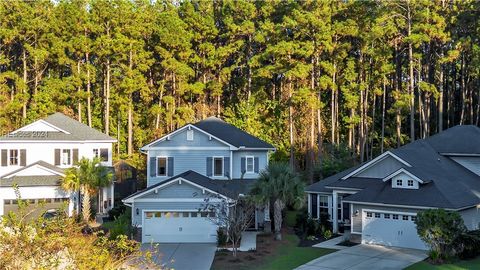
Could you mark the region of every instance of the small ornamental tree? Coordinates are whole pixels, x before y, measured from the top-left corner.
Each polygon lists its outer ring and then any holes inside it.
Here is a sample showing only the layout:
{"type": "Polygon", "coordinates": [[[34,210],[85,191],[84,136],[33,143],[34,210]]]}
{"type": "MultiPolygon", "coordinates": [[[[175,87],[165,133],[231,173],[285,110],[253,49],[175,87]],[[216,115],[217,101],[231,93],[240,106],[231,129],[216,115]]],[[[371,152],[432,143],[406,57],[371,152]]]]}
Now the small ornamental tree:
{"type": "Polygon", "coordinates": [[[437,262],[442,259],[446,258],[449,256],[454,255],[454,243],[459,236],[467,231],[462,218],[458,212],[453,212],[442,209],[430,209],[418,213],[416,223],[418,235],[429,247],[431,251],[430,255],[431,259],[437,262]]]}
{"type": "Polygon", "coordinates": [[[254,221],[255,205],[248,197],[239,197],[234,200],[226,199],[215,195],[211,195],[205,199],[205,202],[199,210],[201,212],[208,212],[208,217],[212,223],[218,226],[221,230],[225,230],[228,240],[232,245],[232,255],[236,257],[242,234],[254,221]],[[213,215],[209,214],[211,213],[216,213],[213,215]]]}

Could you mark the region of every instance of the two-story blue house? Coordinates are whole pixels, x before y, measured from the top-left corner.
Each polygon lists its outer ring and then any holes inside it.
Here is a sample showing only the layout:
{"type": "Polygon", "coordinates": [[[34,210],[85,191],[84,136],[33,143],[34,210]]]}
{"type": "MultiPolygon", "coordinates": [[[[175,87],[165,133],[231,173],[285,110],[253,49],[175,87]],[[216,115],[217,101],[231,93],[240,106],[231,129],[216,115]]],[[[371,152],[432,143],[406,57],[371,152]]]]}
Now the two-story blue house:
{"type": "MultiPolygon", "coordinates": [[[[276,149],[271,145],[215,117],[211,117],[194,124],[189,124],[141,148],[141,151],[147,155],[147,188],[124,199],[124,203],[132,209],[132,225],[142,227],[142,242],[215,242],[217,226],[212,223],[212,219],[217,213],[199,211],[205,203],[207,197],[211,203],[214,199],[231,201],[247,193],[259,174],[268,164],[268,154],[276,149]]],[[[255,214],[253,227],[262,227],[265,219],[263,208],[258,208],[255,214]]]]}

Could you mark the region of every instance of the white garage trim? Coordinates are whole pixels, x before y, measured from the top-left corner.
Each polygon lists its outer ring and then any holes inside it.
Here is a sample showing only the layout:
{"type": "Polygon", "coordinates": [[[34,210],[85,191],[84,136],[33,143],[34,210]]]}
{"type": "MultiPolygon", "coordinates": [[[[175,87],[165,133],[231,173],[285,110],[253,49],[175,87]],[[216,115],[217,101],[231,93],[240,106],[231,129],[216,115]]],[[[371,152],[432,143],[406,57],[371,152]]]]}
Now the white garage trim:
{"type": "Polygon", "coordinates": [[[398,247],[418,249],[426,250],[427,248],[425,244],[418,235],[415,223],[417,213],[415,212],[396,211],[371,209],[362,209],[362,244],[373,244],[398,247]]]}

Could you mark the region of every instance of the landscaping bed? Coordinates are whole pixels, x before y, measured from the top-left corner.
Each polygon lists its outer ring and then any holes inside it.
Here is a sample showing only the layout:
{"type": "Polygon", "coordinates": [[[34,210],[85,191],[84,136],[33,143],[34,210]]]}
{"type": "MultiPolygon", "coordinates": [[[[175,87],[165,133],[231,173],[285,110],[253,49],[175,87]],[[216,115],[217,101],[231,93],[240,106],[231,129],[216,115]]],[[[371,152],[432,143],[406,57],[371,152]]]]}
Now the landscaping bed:
{"type": "Polygon", "coordinates": [[[459,261],[446,264],[438,265],[434,265],[426,261],[419,262],[405,269],[408,270],[454,270],[475,269],[480,269],[480,257],[479,257],[469,260],[459,260],[459,261]]]}
{"type": "Polygon", "coordinates": [[[292,230],[283,230],[283,240],[279,241],[275,241],[272,234],[261,234],[257,236],[257,251],[238,252],[237,257],[233,257],[231,252],[222,250],[217,252],[214,261],[212,265],[212,269],[217,270],[252,270],[259,269],[266,270],[270,269],[281,270],[290,270],[321,256],[334,252],[334,250],[308,247],[298,247],[300,241],[298,237],[294,234],[292,230]]]}

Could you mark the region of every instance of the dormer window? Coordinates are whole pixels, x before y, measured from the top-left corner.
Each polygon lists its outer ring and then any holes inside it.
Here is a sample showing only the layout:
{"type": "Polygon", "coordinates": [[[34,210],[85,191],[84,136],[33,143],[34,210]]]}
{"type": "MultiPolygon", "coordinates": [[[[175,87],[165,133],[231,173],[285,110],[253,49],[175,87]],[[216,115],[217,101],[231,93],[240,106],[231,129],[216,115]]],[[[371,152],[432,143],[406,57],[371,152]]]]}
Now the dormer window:
{"type": "Polygon", "coordinates": [[[192,130],[187,130],[187,141],[193,141],[194,137],[194,131],[192,130]]]}
{"type": "Polygon", "coordinates": [[[414,185],[414,181],[412,180],[408,180],[407,183],[408,187],[413,187],[414,185]]]}
{"type": "Polygon", "coordinates": [[[401,179],[397,179],[396,181],[396,185],[400,187],[403,186],[403,180],[401,179]]]}

